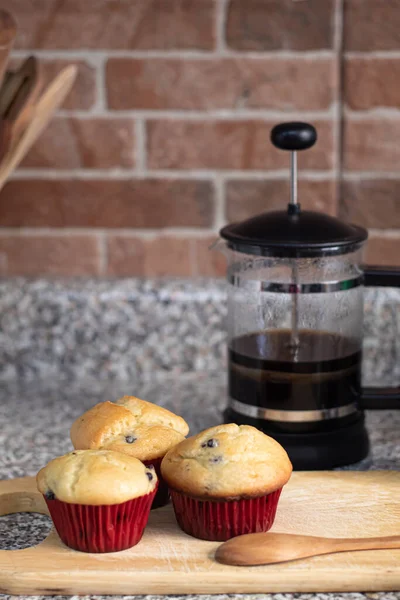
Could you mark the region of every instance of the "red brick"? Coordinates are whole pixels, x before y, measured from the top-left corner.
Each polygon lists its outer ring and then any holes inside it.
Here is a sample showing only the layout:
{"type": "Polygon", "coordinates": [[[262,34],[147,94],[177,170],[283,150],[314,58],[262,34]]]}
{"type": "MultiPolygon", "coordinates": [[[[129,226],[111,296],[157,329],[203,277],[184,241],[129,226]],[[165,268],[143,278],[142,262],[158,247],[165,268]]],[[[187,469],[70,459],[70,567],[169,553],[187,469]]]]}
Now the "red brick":
{"type": "Polygon", "coordinates": [[[23,180],[9,181],[0,194],[0,226],[15,227],[54,227],[159,228],[175,226],[180,227],[184,226],[207,227],[213,222],[213,187],[208,181],[164,179],[141,179],[119,180],[104,179],[88,180],[23,180]]]}
{"type": "MultiPolygon", "coordinates": [[[[285,209],[290,198],[290,189],[289,180],[266,180],[262,181],[230,180],[226,186],[226,209],[228,222],[238,221],[246,219],[267,211],[285,209]]],[[[299,180],[298,191],[300,203],[304,209],[320,211],[334,215],[336,211],[335,190],[335,183],[331,181],[319,181],[299,180]]]]}
{"type": "Polygon", "coordinates": [[[400,237],[390,238],[381,237],[375,234],[370,237],[367,244],[366,259],[366,263],[372,265],[383,265],[400,267],[400,237]]]}
{"type": "Polygon", "coordinates": [[[22,164],[22,167],[33,168],[31,167],[64,169],[85,168],[92,168],[133,167],[135,163],[134,154],[134,122],[129,119],[96,118],[90,119],[70,118],[55,118],[49,125],[29,152],[22,164]]]}
{"type": "Polygon", "coordinates": [[[107,273],[113,276],[139,276],[143,277],[180,276],[192,276],[192,260],[191,240],[187,238],[179,238],[167,236],[162,236],[152,239],[142,239],[129,235],[120,236],[109,235],[107,241],[108,264],[107,273]]]}
{"type": "Polygon", "coordinates": [[[240,50],[305,50],[328,49],[333,48],[334,12],[334,0],[311,0],[305,1],[281,0],[231,0],[228,9],[226,31],[228,45],[232,48],[240,50]]]}
{"type": "Polygon", "coordinates": [[[94,236],[84,235],[33,235],[14,233],[0,233],[0,273],[4,276],[19,276],[60,275],[77,276],[100,275],[100,263],[98,241],[94,236]]]}
{"type": "Polygon", "coordinates": [[[347,0],[344,4],[344,50],[351,51],[396,50],[400,48],[400,40],[399,36],[400,24],[400,8],[398,0],[347,0]]]}
{"type": "Polygon", "coordinates": [[[217,239],[217,235],[204,238],[192,237],[177,237],[166,235],[151,239],[143,239],[133,235],[109,235],[107,239],[108,266],[107,273],[111,276],[127,276],[150,277],[170,276],[185,277],[189,276],[220,277],[225,275],[226,269],[226,262],[224,256],[216,250],[210,250],[210,246],[217,239]]]}
{"type": "Polygon", "coordinates": [[[192,243],[194,252],[194,275],[205,277],[223,277],[226,273],[226,260],[223,254],[217,248],[210,249],[210,246],[217,240],[218,236],[216,233],[215,235],[205,238],[196,238],[192,239],[192,243]]]}
{"type": "Polygon", "coordinates": [[[343,164],[346,169],[360,171],[398,171],[400,164],[400,120],[385,118],[383,119],[379,118],[361,120],[353,121],[347,119],[344,124],[343,141],[343,164]]]}
{"type": "Polygon", "coordinates": [[[125,277],[130,276],[145,277],[145,242],[141,239],[133,236],[117,236],[109,235],[107,238],[107,265],[106,274],[113,276],[120,276],[125,277]]]}
{"type": "MultiPolygon", "coordinates": [[[[147,123],[148,157],[148,167],[155,169],[262,169],[269,170],[287,168],[289,164],[289,154],[277,149],[270,143],[270,130],[277,123],[254,120],[237,121],[229,120],[209,121],[187,120],[174,120],[152,120],[147,123]]],[[[314,148],[299,154],[299,168],[318,169],[330,169],[332,165],[333,144],[331,122],[315,122],[320,140],[314,148]]]]}
{"type": "Polygon", "coordinates": [[[208,109],[267,108],[283,110],[307,110],[328,108],[332,101],[335,73],[332,59],[313,60],[305,58],[287,59],[275,59],[228,58],[193,60],[150,58],[146,59],[110,58],[107,64],[106,73],[108,104],[110,108],[119,110],[136,109],[208,109]]]}
{"type": "Polygon", "coordinates": [[[400,90],[398,83],[400,76],[400,59],[396,58],[375,58],[365,55],[369,58],[355,58],[347,59],[344,64],[344,78],[345,100],[346,104],[353,110],[365,110],[378,107],[389,107],[398,108],[400,104],[400,90]]]}
{"type": "MultiPolygon", "coordinates": [[[[87,49],[211,49],[214,44],[214,0],[107,0],[62,0],[12,0],[12,10],[18,23],[18,34],[16,46],[20,48],[87,49]]],[[[1,0],[0,8],[10,8],[10,0],[1,0]]]]}
{"type": "Polygon", "coordinates": [[[400,208],[399,204],[400,190],[400,180],[385,179],[360,179],[356,181],[344,181],[342,185],[340,213],[342,218],[356,223],[368,228],[384,229],[385,228],[400,228],[400,208]]]}

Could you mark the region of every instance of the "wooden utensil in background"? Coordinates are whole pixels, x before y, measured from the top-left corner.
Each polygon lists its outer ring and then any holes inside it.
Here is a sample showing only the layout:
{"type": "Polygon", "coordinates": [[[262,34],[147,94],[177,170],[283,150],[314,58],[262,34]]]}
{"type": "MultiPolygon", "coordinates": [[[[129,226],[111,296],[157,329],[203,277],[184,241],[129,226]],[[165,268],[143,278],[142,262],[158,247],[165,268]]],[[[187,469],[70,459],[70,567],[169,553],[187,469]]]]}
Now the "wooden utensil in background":
{"type": "Polygon", "coordinates": [[[6,71],[0,90],[0,113],[2,116],[6,116],[20,88],[30,76],[33,64],[37,61],[34,57],[30,57],[25,60],[19,68],[14,71],[10,70],[6,71]]]}
{"type": "Polygon", "coordinates": [[[395,536],[368,538],[329,538],[301,535],[277,533],[268,532],[243,535],[231,539],[224,543],[217,549],[215,557],[218,562],[228,565],[239,566],[248,566],[265,565],[286,562],[321,555],[342,552],[385,549],[400,549],[400,536],[395,536]]]}
{"type": "Polygon", "coordinates": [[[12,131],[11,122],[7,120],[0,117],[0,163],[8,151],[11,145],[12,135],[12,131]]]}
{"type": "Polygon", "coordinates": [[[1,85],[6,68],[10,51],[14,43],[17,31],[16,23],[11,14],[4,10],[0,10],[0,83],[1,85]]]}
{"type": "Polygon", "coordinates": [[[27,125],[31,118],[43,83],[42,70],[38,61],[35,57],[31,56],[24,61],[16,71],[7,71],[2,85],[0,88],[0,117],[8,121],[12,132],[12,144],[18,138],[27,125]]]}
{"type": "Polygon", "coordinates": [[[10,147],[0,166],[0,189],[3,187],[6,180],[11,173],[18,165],[31,147],[40,135],[51,119],[54,113],[62,103],[72,87],[76,77],[77,69],[76,65],[70,65],[62,70],[48,86],[38,101],[34,109],[31,121],[18,141],[10,147]]]}

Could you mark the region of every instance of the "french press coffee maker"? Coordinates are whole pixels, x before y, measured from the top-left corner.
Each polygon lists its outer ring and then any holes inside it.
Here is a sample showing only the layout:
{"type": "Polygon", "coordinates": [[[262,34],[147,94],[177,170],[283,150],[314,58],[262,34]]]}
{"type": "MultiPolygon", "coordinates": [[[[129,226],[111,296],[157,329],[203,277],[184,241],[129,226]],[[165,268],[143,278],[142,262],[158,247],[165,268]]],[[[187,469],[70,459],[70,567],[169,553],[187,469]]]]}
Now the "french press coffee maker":
{"type": "Polygon", "coordinates": [[[291,197],[286,209],[262,214],[239,223],[230,224],[221,230],[228,260],[227,275],[229,285],[228,308],[229,399],[224,421],[253,425],[279,441],[287,451],[296,469],[327,469],[357,462],[367,456],[369,449],[368,435],[364,422],[363,408],[400,407],[400,389],[361,389],[361,374],[363,313],[363,285],[400,286],[400,270],[362,267],[362,251],[368,236],[366,229],[321,213],[303,210],[297,198],[297,171],[296,152],[308,149],[316,143],[317,133],[313,126],[303,123],[284,123],[273,127],[270,140],[277,148],[291,152],[291,197]]]}

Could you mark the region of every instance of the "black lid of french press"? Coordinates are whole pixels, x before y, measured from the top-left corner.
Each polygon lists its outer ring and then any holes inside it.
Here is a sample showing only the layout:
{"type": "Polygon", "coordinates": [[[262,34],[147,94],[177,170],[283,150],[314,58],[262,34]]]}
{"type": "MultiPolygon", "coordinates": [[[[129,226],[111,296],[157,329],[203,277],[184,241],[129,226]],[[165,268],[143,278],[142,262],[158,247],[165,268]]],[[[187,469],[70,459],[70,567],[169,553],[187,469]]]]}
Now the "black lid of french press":
{"type": "Polygon", "coordinates": [[[297,172],[296,151],[304,150],[313,146],[317,139],[317,132],[311,124],[298,122],[277,124],[271,131],[271,141],[279,149],[291,151],[291,200],[286,210],[267,212],[241,222],[225,226],[220,232],[221,237],[226,239],[230,248],[243,253],[268,256],[299,257],[333,255],[351,252],[361,245],[368,237],[367,229],[348,223],[326,214],[312,211],[303,211],[297,200],[297,172]]]}

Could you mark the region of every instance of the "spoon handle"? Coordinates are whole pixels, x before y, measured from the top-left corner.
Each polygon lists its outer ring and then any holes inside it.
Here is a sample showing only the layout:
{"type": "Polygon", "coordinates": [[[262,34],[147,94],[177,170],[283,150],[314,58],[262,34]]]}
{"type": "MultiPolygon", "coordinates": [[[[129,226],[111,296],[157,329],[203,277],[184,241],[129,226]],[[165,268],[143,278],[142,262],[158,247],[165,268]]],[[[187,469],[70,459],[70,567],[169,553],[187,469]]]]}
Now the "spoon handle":
{"type": "Polygon", "coordinates": [[[400,534],[395,536],[367,538],[360,538],[338,539],[329,539],[332,544],[332,552],[336,552],[379,549],[393,549],[400,548],[400,534]]]}

